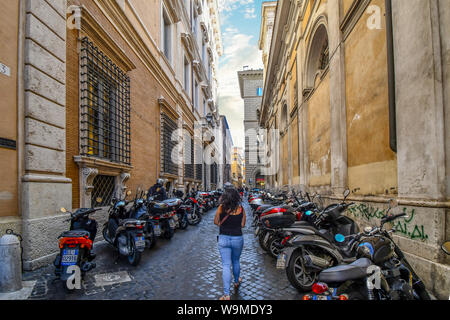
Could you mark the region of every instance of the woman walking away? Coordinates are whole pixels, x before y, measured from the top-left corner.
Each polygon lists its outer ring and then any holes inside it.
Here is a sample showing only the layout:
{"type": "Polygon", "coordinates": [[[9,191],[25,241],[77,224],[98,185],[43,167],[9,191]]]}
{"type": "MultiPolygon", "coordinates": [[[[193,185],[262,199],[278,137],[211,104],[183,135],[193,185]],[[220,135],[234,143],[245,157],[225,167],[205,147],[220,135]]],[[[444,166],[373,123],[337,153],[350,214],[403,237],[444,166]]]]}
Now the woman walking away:
{"type": "Polygon", "coordinates": [[[220,233],[218,237],[218,245],[222,260],[223,272],[223,280],[224,294],[219,300],[230,300],[231,266],[233,270],[234,280],[234,286],[237,291],[242,281],[240,277],[240,264],[239,260],[242,252],[244,241],[242,231],[246,221],[245,211],[241,205],[241,197],[237,190],[233,188],[225,188],[225,191],[220,200],[220,205],[217,210],[214,223],[220,227],[220,233]]]}

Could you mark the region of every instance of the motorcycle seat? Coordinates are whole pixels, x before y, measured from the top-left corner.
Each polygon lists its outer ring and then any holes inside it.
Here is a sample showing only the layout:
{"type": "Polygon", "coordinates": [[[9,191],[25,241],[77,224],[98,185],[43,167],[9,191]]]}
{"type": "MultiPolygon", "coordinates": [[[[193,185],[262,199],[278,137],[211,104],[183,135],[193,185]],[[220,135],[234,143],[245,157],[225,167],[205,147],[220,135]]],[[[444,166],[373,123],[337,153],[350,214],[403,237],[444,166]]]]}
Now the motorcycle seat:
{"type": "Polygon", "coordinates": [[[179,205],[181,202],[181,200],[177,198],[175,198],[171,199],[163,200],[162,203],[164,203],[171,207],[179,205]]]}
{"type": "Polygon", "coordinates": [[[142,221],[137,219],[129,218],[128,219],[124,219],[120,221],[120,225],[130,224],[134,224],[141,223],[142,221]]]}
{"type": "Polygon", "coordinates": [[[295,227],[310,226],[310,224],[306,221],[297,221],[290,227],[295,227]]]}
{"type": "Polygon", "coordinates": [[[61,238],[76,238],[89,237],[90,235],[91,234],[87,231],[83,230],[69,230],[71,231],[66,231],[61,234],[60,237],[61,238]]]}
{"type": "Polygon", "coordinates": [[[355,280],[367,277],[367,268],[373,264],[369,259],[365,258],[361,258],[350,264],[346,265],[339,265],[322,271],[319,275],[318,280],[322,282],[329,283],[339,283],[344,282],[350,280],[355,280]]]}

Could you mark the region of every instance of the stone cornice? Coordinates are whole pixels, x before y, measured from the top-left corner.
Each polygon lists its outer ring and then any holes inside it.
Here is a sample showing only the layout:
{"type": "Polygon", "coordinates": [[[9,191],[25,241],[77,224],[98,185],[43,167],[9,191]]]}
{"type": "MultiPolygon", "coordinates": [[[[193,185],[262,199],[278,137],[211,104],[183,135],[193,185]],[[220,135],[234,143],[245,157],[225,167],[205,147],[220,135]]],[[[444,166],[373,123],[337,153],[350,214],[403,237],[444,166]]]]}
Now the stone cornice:
{"type": "Polygon", "coordinates": [[[163,112],[167,114],[173,119],[178,119],[179,117],[179,115],[176,110],[175,111],[172,107],[164,97],[160,97],[158,100],[158,102],[161,108],[161,112],[163,112]]]}

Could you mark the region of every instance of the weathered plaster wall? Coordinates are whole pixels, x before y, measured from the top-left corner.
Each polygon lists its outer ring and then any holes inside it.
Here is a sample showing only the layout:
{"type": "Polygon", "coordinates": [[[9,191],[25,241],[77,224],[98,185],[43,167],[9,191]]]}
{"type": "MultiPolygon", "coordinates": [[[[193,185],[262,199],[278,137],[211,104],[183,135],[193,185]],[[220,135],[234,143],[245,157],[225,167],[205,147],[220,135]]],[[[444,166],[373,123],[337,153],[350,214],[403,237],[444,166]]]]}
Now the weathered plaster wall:
{"type": "Polygon", "coordinates": [[[308,137],[309,159],[309,173],[310,177],[309,184],[311,186],[319,186],[330,185],[331,181],[331,161],[330,138],[330,119],[329,74],[326,74],[322,81],[318,85],[308,102],[308,137]]]}
{"type": "MultiPolygon", "coordinates": [[[[397,193],[397,175],[396,154],[390,149],[389,140],[388,78],[385,19],[381,20],[381,29],[369,29],[364,15],[358,22],[345,42],[345,56],[347,116],[348,175],[348,186],[355,194],[366,195],[383,194],[387,192],[393,194],[397,193]]],[[[379,6],[384,14],[384,0],[375,0],[370,3],[379,6]]]]}

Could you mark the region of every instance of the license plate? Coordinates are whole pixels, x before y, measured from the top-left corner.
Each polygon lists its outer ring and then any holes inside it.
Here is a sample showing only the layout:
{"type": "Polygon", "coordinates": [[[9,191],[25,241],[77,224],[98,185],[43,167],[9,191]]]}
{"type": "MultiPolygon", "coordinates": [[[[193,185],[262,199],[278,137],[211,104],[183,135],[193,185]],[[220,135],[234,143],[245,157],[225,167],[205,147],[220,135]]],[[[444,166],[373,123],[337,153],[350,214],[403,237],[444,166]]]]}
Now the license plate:
{"type": "Polygon", "coordinates": [[[258,226],[255,231],[255,236],[258,236],[260,228],[259,226],[258,226]]]}
{"type": "Polygon", "coordinates": [[[154,232],[155,236],[160,236],[161,234],[161,229],[159,225],[155,225],[154,228],[154,232]]]}
{"type": "Polygon", "coordinates": [[[268,244],[267,243],[270,237],[270,233],[267,233],[265,236],[264,240],[264,244],[268,244]]]}
{"type": "Polygon", "coordinates": [[[144,248],[145,246],[145,241],[144,237],[135,237],[135,242],[136,248],[141,249],[139,248],[144,248]]]}
{"type": "Polygon", "coordinates": [[[176,224],[174,220],[172,219],[170,219],[169,222],[169,224],[171,228],[175,228],[176,224]]]}
{"type": "Polygon", "coordinates": [[[61,261],[61,265],[66,266],[74,265],[77,263],[78,257],[78,250],[76,249],[66,249],[68,250],[63,250],[63,255],[61,261]]]}
{"type": "Polygon", "coordinates": [[[286,254],[282,253],[278,255],[276,266],[277,269],[285,269],[286,267],[286,254]]]}
{"type": "Polygon", "coordinates": [[[313,300],[331,300],[331,296],[319,295],[315,295],[313,298],[313,300]]]}

